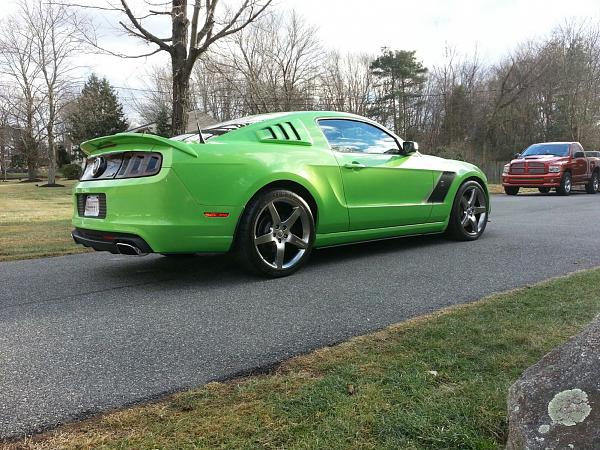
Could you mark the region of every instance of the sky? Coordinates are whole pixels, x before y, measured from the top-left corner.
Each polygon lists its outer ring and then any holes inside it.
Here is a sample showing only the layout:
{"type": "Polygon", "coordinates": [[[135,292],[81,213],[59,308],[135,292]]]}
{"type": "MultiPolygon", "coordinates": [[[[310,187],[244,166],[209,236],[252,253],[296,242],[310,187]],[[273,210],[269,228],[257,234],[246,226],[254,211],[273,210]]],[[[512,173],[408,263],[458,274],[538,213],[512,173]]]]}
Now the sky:
{"type": "MultiPolygon", "coordinates": [[[[499,60],[518,44],[532,38],[547,36],[553,28],[570,20],[587,20],[593,23],[600,22],[600,0],[410,0],[275,0],[277,9],[293,9],[310,23],[317,27],[319,36],[326,47],[346,52],[377,54],[385,46],[393,49],[416,50],[416,56],[428,67],[443,63],[446,47],[455,48],[459,54],[472,55],[475,51],[484,62],[493,63],[499,60]]],[[[169,64],[165,53],[146,58],[124,60],[114,56],[88,55],[79,58],[80,75],[83,79],[92,71],[107,78],[118,90],[127,110],[131,112],[133,99],[141,93],[135,89],[144,89],[143,75],[154,65],[169,64]]],[[[102,35],[102,43],[112,49],[131,54],[147,52],[149,47],[140,46],[135,38],[124,36],[114,28],[118,16],[105,12],[88,10],[102,35]]],[[[1,18],[16,11],[16,0],[2,0],[1,18]]],[[[170,28],[157,22],[151,26],[157,34],[168,36],[170,28]]],[[[107,6],[107,0],[79,0],[72,3],[107,6]]],[[[129,0],[133,7],[144,5],[142,0],[129,0]]],[[[221,0],[230,4],[238,0],[221,0]]]]}

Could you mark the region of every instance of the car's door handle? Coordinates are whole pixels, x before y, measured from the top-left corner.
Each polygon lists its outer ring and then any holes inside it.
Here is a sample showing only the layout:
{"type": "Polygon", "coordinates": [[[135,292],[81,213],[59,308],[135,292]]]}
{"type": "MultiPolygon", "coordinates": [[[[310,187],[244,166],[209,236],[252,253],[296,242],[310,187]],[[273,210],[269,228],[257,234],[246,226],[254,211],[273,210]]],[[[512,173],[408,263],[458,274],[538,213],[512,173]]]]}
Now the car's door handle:
{"type": "Polygon", "coordinates": [[[345,168],[354,169],[359,169],[367,167],[365,165],[355,161],[353,161],[349,163],[345,163],[344,166],[345,168]]]}

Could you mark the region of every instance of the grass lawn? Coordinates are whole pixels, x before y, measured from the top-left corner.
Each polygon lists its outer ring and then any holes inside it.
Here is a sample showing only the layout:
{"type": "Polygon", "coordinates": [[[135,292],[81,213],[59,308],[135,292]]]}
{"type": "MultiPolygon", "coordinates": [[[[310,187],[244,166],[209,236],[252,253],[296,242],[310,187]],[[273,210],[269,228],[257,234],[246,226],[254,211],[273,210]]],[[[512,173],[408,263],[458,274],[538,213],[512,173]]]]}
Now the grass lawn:
{"type": "Polygon", "coordinates": [[[581,330],[600,310],[600,297],[597,293],[600,275],[598,269],[557,279],[538,285],[490,297],[478,303],[457,307],[390,327],[382,331],[290,360],[271,373],[216,383],[173,396],[161,402],[112,413],[62,428],[35,439],[7,444],[6,449],[102,448],[107,449],[198,449],[501,449],[506,437],[506,395],[508,387],[523,371],[550,350],[581,330]]]}
{"type": "MultiPolygon", "coordinates": [[[[500,194],[505,195],[504,189],[502,185],[500,184],[490,184],[488,185],[489,191],[490,193],[495,194],[500,194]]],[[[539,193],[539,190],[536,188],[521,188],[518,193],[539,193]]]]}
{"type": "Polygon", "coordinates": [[[65,188],[38,188],[35,183],[21,183],[16,181],[0,182],[0,261],[66,254],[86,251],[83,247],[75,245],[70,235],[71,227],[70,220],[72,212],[72,201],[71,192],[76,181],[60,180],[59,184],[64,184],[65,188]]]}

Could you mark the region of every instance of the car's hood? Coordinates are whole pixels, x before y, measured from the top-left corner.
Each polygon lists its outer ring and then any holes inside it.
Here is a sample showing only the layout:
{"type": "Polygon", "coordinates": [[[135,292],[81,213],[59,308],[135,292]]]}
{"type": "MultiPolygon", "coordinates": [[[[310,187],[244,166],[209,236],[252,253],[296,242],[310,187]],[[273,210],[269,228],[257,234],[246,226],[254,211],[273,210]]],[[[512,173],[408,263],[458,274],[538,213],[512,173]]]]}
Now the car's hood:
{"type": "Polygon", "coordinates": [[[458,172],[469,171],[475,171],[483,173],[476,165],[463,161],[447,159],[435,156],[420,154],[421,157],[426,166],[434,170],[447,171],[458,172]]]}
{"type": "Polygon", "coordinates": [[[511,163],[522,162],[527,162],[531,161],[549,163],[559,163],[568,162],[569,157],[556,156],[552,155],[536,155],[534,156],[529,156],[512,160],[511,163]]]}

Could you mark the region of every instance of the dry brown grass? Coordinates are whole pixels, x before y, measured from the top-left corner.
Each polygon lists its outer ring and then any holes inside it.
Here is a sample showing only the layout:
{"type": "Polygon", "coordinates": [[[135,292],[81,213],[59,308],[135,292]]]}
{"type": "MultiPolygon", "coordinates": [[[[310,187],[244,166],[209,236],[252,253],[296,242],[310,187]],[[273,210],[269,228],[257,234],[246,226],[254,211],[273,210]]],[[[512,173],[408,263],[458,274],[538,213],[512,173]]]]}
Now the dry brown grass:
{"type": "Polygon", "coordinates": [[[45,188],[39,187],[34,183],[21,183],[17,181],[0,182],[0,261],[69,254],[86,251],[83,247],[75,245],[70,235],[71,227],[70,221],[72,213],[72,189],[76,181],[59,181],[66,187],[54,188],[45,188]]]}
{"type": "MultiPolygon", "coordinates": [[[[490,184],[489,186],[488,184],[489,192],[492,194],[500,194],[505,195],[505,193],[502,185],[500,184],[490,184]]],[[[534,188],[521,188],[519,192],[520,193],[539,193],[538,189],[534,188]]]]}

